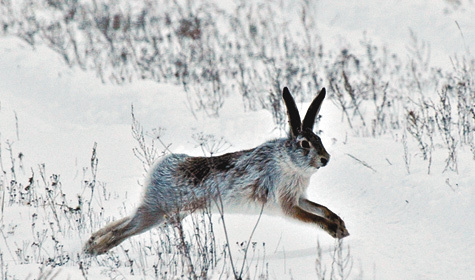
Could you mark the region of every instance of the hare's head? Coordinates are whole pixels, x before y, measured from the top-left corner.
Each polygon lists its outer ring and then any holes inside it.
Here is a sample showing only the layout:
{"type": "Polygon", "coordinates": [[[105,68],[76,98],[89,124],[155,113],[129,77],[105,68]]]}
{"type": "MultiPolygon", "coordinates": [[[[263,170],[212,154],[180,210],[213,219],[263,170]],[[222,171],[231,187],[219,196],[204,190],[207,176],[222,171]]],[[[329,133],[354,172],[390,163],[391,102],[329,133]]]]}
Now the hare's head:
{"type": "Polygon", "coordinates": [[[320,109],[321,105],[326,93],[324,87],[312,102],[302,123],[295,101],[286,86],[283,90],[283,97],[287,110],[289,120],[290,130],[288,144],[292,149],[291,157],[294,164],[304,169],[310,168],[317,169],[324,166],[328,163],[330,156],[325,149],[319,136],[314,133],[313,130],[315,119],[320,109]]]}

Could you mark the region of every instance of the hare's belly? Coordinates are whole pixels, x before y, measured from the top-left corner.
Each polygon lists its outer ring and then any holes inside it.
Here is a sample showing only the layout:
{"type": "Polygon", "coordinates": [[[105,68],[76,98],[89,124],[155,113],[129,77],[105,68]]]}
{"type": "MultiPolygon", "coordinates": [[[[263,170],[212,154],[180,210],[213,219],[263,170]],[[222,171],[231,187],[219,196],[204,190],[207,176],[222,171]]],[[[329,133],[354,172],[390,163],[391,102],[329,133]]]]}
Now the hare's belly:
{"type": "Polygon", "coordinates": [[[278,215],[282,214],[280,207],[272,201],[268,201],[264,203],[260,201],[255,201],[247,199],[242,198],[238,199],[234,198],[232,199],[222,200],[222,207],[220,202],[218,201],[219,207],[214,201],[211,205],[211,209],[212,213],[220,214],[222,210],[223,214],[241,214],[258,215],[262,212],[263,214],[272,215],[278,215]]]}

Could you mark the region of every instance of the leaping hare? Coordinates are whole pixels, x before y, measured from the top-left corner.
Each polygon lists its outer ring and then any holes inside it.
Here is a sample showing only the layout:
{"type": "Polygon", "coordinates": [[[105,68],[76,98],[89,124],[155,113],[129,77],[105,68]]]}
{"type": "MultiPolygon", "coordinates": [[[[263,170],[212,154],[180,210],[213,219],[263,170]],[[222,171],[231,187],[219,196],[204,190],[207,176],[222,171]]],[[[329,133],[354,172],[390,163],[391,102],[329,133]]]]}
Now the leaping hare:
{"type": "Polygon", "coordinates": [[[328,163],[330,156],[324,148],[320,138],[312,130],[315,120],[325,96],[324,87],[311,104],[302,123],[295,102],[286,86],[283,90],[283,97],[287,110],[290,127],[289,137],[268,141],[255,148],[212,157],[193,157],[183,154],[171,154],[156,162],[148,174],[143,200],[134,214],[111,223],[93,234],[85,245],[84,250],[87,254],[100,255],[118,245],[127,238],[145,231],[158,224],[179,219],[196,210],[205,208],[218,201],[222,202],[224,206],[254,204],[278,209],[283,214],[301,221],[314,224],[320,227],[334,238],[343,238],[349,235],[343,220],[326,207],[308,200],[305,195],[311,175],[328,163]]]}

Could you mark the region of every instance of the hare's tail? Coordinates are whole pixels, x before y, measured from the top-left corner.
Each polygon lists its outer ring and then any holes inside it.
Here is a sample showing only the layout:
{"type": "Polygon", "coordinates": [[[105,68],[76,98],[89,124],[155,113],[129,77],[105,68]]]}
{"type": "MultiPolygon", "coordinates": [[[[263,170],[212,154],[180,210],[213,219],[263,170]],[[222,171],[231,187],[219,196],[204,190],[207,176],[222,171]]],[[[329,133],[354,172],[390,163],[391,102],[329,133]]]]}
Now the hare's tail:
{"type": "Polygon", "coordinates": [[[146,207],[140,207],[134,215],[120,219],[109,224],[103,228],[92,234],[88,241],[84,246],[83,250],[86,254],[93,255],[98,255],[103,254],[112,248],[117,246],[127,238],[145,231],[151,227],[163,221],[164,217],[163,213],[152,213],[149,211],[144,211],[146,207]]]}

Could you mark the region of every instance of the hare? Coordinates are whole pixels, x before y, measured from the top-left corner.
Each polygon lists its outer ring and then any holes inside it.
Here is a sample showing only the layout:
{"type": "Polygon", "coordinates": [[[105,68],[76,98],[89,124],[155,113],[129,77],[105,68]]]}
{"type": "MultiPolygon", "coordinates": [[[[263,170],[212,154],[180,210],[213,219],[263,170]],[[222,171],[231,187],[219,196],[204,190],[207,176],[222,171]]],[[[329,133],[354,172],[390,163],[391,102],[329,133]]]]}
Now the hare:
{"type": "Polygon", "coordinates": [[[265,208],[275,208],[282,214],[300,221],[317,225],[333,237],[340,239],[349,235],[343,220],[326,207],[309,200],[304,196],[311,176],[320,168],[328,164],[330,156],[325,149],[320,138],[312,130],[315,120],[325,96],[324,87],[311,104],[302,123],[295,102],[286,86],[283,90],[283,97],[287,110],[290,128],[290,132],[287,138],[271,140],[255,148],[212,157],[193,157],[183,154],[171,154],[156,162],[149,172],[145,185],[145,190],[142,202],[133,215],[113,222],[93,234],[84,246],[84,252],[93,255],[103,254],[129,237],[143,232],[154,226],[167,222],[177,221],[196,210],[205,208],[219,201],[225,207],[234,205],[241,206],[252,204],[265,208]]]}

